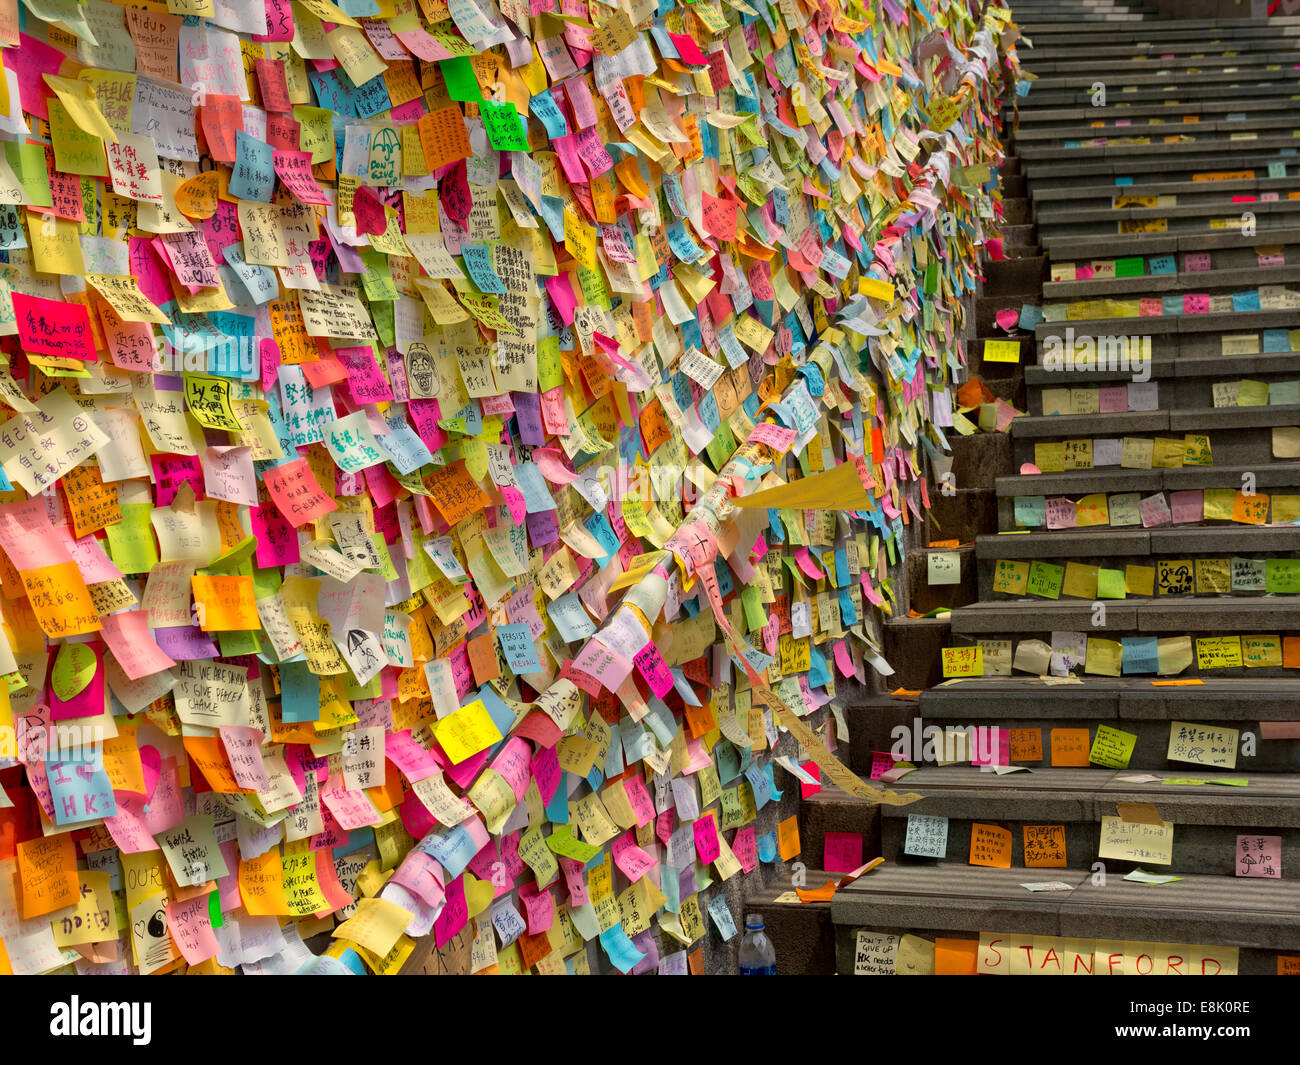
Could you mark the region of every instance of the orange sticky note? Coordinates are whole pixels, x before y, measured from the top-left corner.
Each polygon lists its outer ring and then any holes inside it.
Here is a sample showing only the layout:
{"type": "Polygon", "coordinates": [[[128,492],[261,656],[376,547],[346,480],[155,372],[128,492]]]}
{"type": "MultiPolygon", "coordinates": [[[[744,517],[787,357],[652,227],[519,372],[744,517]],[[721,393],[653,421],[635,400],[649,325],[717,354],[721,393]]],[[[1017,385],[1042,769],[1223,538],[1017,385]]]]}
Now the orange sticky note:
{"type": "Polygon", "coordinates": [[[264,483],[272,499],[287,521],[296,528],[337,509],[337,503],[324,492],[312,472],[307,458],[301,457],[283,465],[268,469],[264,476],[264,483]]]}
{"type": "Polygon", "coordinates": [[[1277,975],[1300,975],[1300,956],[1277,955],[1277,975]]]}
{"type": "Polygon", "coordinates": [[[837,884],[829,879],[822,887],[810,890],[795,888],[796,893],[803,903],[820,902],[829,901],[837,889],[837,884]]]}
{"type": "Polygon", "coordinates": [[[1010,758],[1012,762],[1031,761],[1042,761],[1042,740],[1041,729],[1009,729],[1010,758]]]}
{"type": "Polygon", "coordinates": [[[76,863],[76,849],[70,834],[63,834],[20,842],[16,847],[21,890],[23,918],[28,919],[44,915],[77,903],[80,895],[76,863]]]}
{"type": "Polygon", "coordinates": [[[430,493],[434,505],[448,525],[454,526],[463,519],[487,506],[491,501],[467,470],[464,460],[460,460],[438,468],[423,478],[423,483],[430,493]]]}
{"type": "Polygon", "coordinates": [[[251,860],[240,860],[238,878],[241,897],[245,908],[250,915],[286,915],[291,912],[284,892],[282,864],[278,848],[273,848],[264,854],[251,860]]]}
{"type": "Polygon", "coordinates": [[[23,571],[21,575],[28,599],[42,630],[49,638],[59,638],[101,630],[100,618],[75,562],[68,561],[23,571]]]}
{"type": "Polygon", "coordinates": [[[417,123],[420,142],[430,171],[435,171],[452,162],[469,157],[473,153],[463,116],[459,107],[453,104],[430,112],[422,116],[417,123]]]}
{"type": "Polygon", "coordinates": [[[243,575],[196,575],[191,578],[193,594],[200,628],[205,631],[214,632],[261,629],[261,623],[258,614],[252,577],[243,575]]]}
{"type": "Polygon", "coordinates": [[[1067,767],[1087,767],[1089,763],[1090,741],[1088,728],[1075,729],[1051,729],[1051,765],[1067,767]]]}
{"type": "Polygon", "coordinates": [[[1012,838],[1010,830],[999,826],[980,823],[973,823],[971,830],[969,864],[997,868],[1010,868],[1012,853],[1012,838]]]}
{"type": "Polygon", "coordinates": [[[1062,868],[1067,867],[1065,827],[1061,825],[1024,825],[1023,831],[1024,865],[1028,867],[1041,868],[1062,868]]]}
{"type": "Polygon", "coordinates": [[[782,861],[787,861],[800,854],[801,850],[797,816],[792,816],[778,824],[778,851],[782,861]]]}
{"type": "Polygon", "coordinates": [[[225,794],[238,793],[246,793],[252,790],[240,787],[236,780],[226,755],[222,741],[219,737],[186,736],[183,740],[184,747],[192,760],[202,774],[212,791],[225,794]]]}
{"type": "Polygon", "coordinates": [[[934,975],[977,975],[978,940],[936,938],[935,942],[934,975]]]}
{"type": "Polygon", "coordinates": [[[218,204],[218,176],[215,170],[201,173],[181,183],[176,189],[174,199],[179,210],[189,218],[202,220],[210,218],[215,212],[218,204]]]}
{"type": "Polygon", "coordinates": [[[1283,668],[1300,668],[1300,637],[1283,636],[1283,668]]]}

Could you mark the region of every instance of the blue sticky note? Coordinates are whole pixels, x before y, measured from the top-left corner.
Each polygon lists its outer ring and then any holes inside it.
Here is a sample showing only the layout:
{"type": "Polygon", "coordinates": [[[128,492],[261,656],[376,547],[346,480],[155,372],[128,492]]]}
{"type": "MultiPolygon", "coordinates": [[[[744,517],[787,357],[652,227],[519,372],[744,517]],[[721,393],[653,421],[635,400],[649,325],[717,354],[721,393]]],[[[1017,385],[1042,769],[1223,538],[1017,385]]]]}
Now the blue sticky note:
{"type": "Polygon", "coordinates": [[[1014,515],[1017,526],[1025,527],[1040,527],[1046,524],[1046,505],[1044,496],[1017,496],[1014,500],[1014,515]]]}
{"type": "Polygon", "coordinates": [[[532,97],[528,108],[543,125],[550,139],[554,140],[568,135],[570,131],[565,116],[549,89],[532,97]]]}
{"type": "Polygon", "coordinates": [[[496,632],[507,664],[515,675],[524,675],[541,671],[541,665],[529,626],[525,624],[498,625],[496,632]]]}
{"type": "Polygon", "coordinates": [[[103,766],[102,750],[96,746],[92,759],[47,761],[45,765],[56,822],[61,825],[92,821],[115,815],[117,810],[111,782],[103,766]]]}
{"type": "Polygon", "coordinates": [[[762,862],[769,864],[776,862],[778,853],[776,845],[775,833],[769,832],[757,838],[757,850],[759,858],[762,862]]]}
{"type": "Polygon", "coordinates": [[[1292,351],[1288,329],[1265,329],[1263,333],[1263,353],[1279,353],[1292,351]]]}
{"type": "Polygon", "coordinates": [[[1233,294],[1233,310],[1237,312],[1250,311],[1257,311],[1261,310],[1259,290],[1250,290],[1233,294]]]}
{"type": "Polygon", "coordinates": [[[1156,673],[1158,666],[1158,638],[1154,636],[1143,636],[1139,637],[1125,637],[1121,639],[1122,651],[1122,675],[1156,673]]]}
{"type": "Polygon", "coordinates": [[[275,183],[275,174],[272,158],[272,149],[269,144],[240,130],[237,134],[236,147],[236,158],[230,179],[229,192],[236,197],[266,203],[270,202],[275,183]]]}
{"type": "Polygon", "coordinates": [[[1164,275],[1177,273],[1176,257],[1169,255],[1151,257],[1148,264],[1150,274],[1155,275],[1164,275]]]}
{"type": "Polygon", "coordinates": [[[632,943],[620,923],[616,923],[599,935],[600,943],[611,962],[620,972],[626,975],[641,961],[645,958],[645,954],[632,943]]]}
{"type": "Polygon", "coordinates": [[[320,690],[318,677],[310,671],[305,661],[281,663],[280,670],[282,720],[286,723],[293,723],[319,720],[320,706],[320,690]]]}
{"type": "Polygon", "coordinates": [[[481,848],[463,823],[452,828],[432,833],[425,837],[417,844],[417,848],[435,859],[442,865],[448,882],[460,875],[474,856],[481,848]]]}
{"type": "Polygon", "coordinates": [[[464,244],[461,249],[464,265],[471,279],[481,292],[491,294],[505,294],[507,290],[504,284],[493,268],[491,260],[491,253],[488,246],[477,244],[464,244]]]}

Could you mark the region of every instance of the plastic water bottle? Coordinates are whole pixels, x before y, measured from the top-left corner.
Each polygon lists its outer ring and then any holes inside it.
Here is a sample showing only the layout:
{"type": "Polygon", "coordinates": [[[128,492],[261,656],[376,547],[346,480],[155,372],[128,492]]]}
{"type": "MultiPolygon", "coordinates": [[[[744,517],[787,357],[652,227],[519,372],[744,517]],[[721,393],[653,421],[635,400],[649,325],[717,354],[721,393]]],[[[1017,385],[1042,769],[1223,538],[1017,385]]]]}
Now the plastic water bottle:
{"type": "Polygon", "coordinates": [[[773,944],[764,931],[764,920],[760,914],[749,914],[746,918],[746,931],[739,949],[739,974],[744,975],[776,975],[776,959],[773,944]]]}

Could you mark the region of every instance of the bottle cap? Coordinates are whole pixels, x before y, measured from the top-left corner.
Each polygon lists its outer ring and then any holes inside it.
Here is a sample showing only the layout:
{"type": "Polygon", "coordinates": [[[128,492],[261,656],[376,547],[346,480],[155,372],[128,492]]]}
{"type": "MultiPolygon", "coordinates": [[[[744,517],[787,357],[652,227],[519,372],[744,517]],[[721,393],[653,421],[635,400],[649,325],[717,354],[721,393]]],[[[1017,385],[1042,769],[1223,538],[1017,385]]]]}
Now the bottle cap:
{"type": "Polygon", "coordinates": [[[746,916],[746,929],[760,929],[764,928],[764,922],[763,917],[759,914],[751,913],[746,916]]]}

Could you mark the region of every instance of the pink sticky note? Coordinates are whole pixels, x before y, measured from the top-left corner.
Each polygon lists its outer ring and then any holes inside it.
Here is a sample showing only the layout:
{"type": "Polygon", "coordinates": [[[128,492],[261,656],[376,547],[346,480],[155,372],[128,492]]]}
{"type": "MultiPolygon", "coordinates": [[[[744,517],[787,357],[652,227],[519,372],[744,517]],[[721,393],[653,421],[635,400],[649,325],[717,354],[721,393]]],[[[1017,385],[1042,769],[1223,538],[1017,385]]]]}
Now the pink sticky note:
{"type": "Polygon", "coordinates": [[[809,577],[813,579],[822,579],[826,574],[820,570],[806,547],[801,547],[796,550],[795,557],[799,568],[809,577]]]}
{"type": "Polygon", "coordinates": [[[738,830],[731,844],[731,849],[741,865],[743,872],[748,873],[754,869],[757,863],[755,829],[753,825],[748,825],[738,830]]]}
{"type": "Polygon", "coordinates": [[[1210,309],[1210,296],[1206,294],[1185,294],[1183,298],[1183,314],[1198,314],[1207,313],[1210,309]]]}
{"type": "Polygon", "coordinates": [[[657,647],[652,641],[635,656],[634,662],[639,673],[645,681],[656,698],[662,698],[673,686],[672,676],[657,647]]]}
{"type": "Polygon", "coordinates": [[[1139,500],[1139,510],[1143,525],[1146,528],[1170,523],[1172,516],[1163,493],[1158,494],[1139,500]]]}
{"type": "Polygon", "coordinates": [[[1093,279],[1094,275],[1094,268],[1090,265],[1079,265],[1076,267],[1075,280],[1084,280],[1093,279]]]}
{"type": "Polygon", "coordinates": [[[1114,387],[1100,387],[1099,392],[1099,413],[1122,413],[1128,411],[1128,389],[1123,385],[1114,387]]]}
{"type": "Polygon", "coordinates": [[[1139,313],[1141,317],[1158,317],[1163,315],[1163,301],[1158,298],[1154,298],[1144,297],[1139,300],[1139,313]]]}
{"type": "Polygon", "coordinates": [[[1238,835],[1235,859],[1237,877],[1282,878],[1281,836],[1257,836],[1238,835]]]}
{"type": "Polygon", "coordinates": [[[455,878],[445,889],[445,906],[434,923],[435,941],[438,948],[443,947],[464,928],[468,920],[468,909],[465,893],[464,875],[455,878]]]}
{"type": "Polygon", "coordinates": [[[1005,330],[1009,331],[1015,327],[1019,319],[1019,311],[1015,309],[1005,309],[997,312],[995,318],[998,325],[1005,330]]]}
{"type": "Polygon", "coordinates": [[[811,784],[800,780],[801,798],[806,799],[822,791],[820,768],[816,763],[810,762],[800,766],[807,774],[815,778],[819,783],[811,784]]]}
{"type": "Polygon", "coordinates": [[[164,653],[158,645],[149,626],[149,616],[143,609],[110,615],[102,619],[102,636],[129,680],[137,680],[173,667],[176,663],[172,658],[164,653]]]}
{"type": "Polygon", "coordinates": [[[873,751],[870,775],[869,779],[879,779],[895,765],[895,757],[890,752],[873,751]]]}
{"type": "Polygon", "coordinates": [[[166,929],[182,955],[191,966],[216,956],[221,948],[212,929],[208,893],[177,902],[167,901],[165,905],[166,929]]]}
{"type": "Polygon", "coordinates": [[[850,872],[860,867],[863,863],[863,836],[859,833],[849,833],[827,832],[824,838],[824,868],[826,872],[850,872]]]}
{"type": "Polygon", "coordinates": [[[693,834],[696,851],[700,862],[706,865],[716,860],[720,854],[717,832],[713,812],[704,814],[692,823],[693,834]]]}
{"type": "Polygon", "coordinates": [[[1197,253],[1189,253],[1184,256],[1184,268],[1185,272],[1193,272],[1206,271],[1211,269],[1211,254],[1208,252],[1201,252],[1197,253]]]}
{"type": "Polygon", "coordinates": [[[835,642],[834,650],[835,662],[843,677],[855,676],[855,668],[847,645],[848,641],[844,639],[835,642]]]}
{"type": "Polygon", "coordinates": [[[1021,465],[1019,471],[1021,475],[1038,475],[1042,472],[1034,463],[1026,462],[1021,465]]]}
{"type": "Polygon", "coordinates": [[[84,361],[94,361],[98,358],[87,308],[82,304],[31,296],[15,291],[12,298],[19,337],[24,350],[35,354],[75,358],[84,361]]]}
{"type": "Polygon", "coordinates": [[[1005,259],[1004,245],[1003,238],[998,237],[987,241],[986,246],[989,251],[990,257],[993,261],[1001,261],[1005,259]]]}
{"type": "Polygon", "coordinates": [[[1176,524],[1192,523],[1201,522],[1203,515],[1203,493],[1200,489],[1171,492],[1169,499],[1172,512],[1172,521],[1176,524]]]}
{"type": "Polygon", "coordinates": [[[1060,529],[1073,528],[1077,526],[1077,508],[1075,502],[1065,497],[1051,497],[1046,500],[1047,529],[1060,529]]]}

